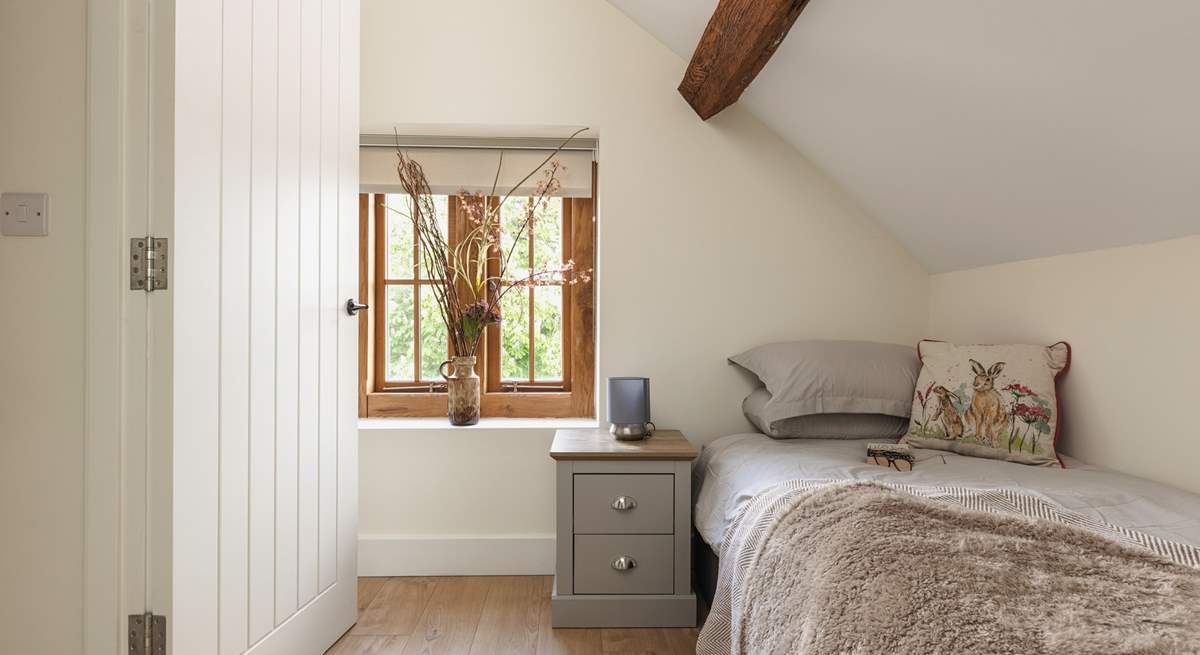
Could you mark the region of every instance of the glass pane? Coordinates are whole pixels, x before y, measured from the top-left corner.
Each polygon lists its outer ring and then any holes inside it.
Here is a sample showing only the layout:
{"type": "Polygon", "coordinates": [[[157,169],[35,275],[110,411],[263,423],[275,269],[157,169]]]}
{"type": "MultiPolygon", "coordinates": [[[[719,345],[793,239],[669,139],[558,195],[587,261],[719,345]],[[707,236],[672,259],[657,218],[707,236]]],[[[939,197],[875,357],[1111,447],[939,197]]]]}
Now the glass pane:
{"type": "MultiPolygon", "coordinates": [[[[432,197],[438,228],[444,240],[448,238],[448,196],[444,195],[434,195],[432,197]]],[[[427,279],[431,276],[426,275],[426,268],[423,253],[421,259],[421,264],[420,279],[427,279]]]]}
{"type": "Polygon", "coordinates": [[[386,237],[387,275],[388,279],[411,279],[413,275],[413,223],[411,218],[409,196],[400,194],[388,194],[386,198],[386,217],[387,233],[386,237]]]}
{"type": "Polygon", "coordinates": [[[535,381],[562,381],[564,376],[563,365],[563,323],[562,300],[563,288],[559,286],[539,286],[534,289],[534,353],[535,381]]]}
{"type": "Polygon", "coordinates": [[[501,378],[506,380],[529,381],[529,317],[528,312],[529,290],[525,288],[514,288],[505,294],[501,302],[501,378]]]}
{"type": "Polygon", "coordinates": [[[505,278],[509,280],[518,280],[526,278],[529,274],[528,256],[528,233],[525,228],[529,203],[529,199],[515,196],[505,200],[501,207],[501,224],[502,228],[501,247],[502,262],[512,252],[511,258],[504,273],[505,278]],[[517,235],[521,236],[514,249],[514,239],[517,235]]]}
{"type": "Polygon", "coordinates": [[[386,311],[386,378],[390,381],[412,381],[415,367],[414,344],[414,306],[413,287],[405,285],[389,285],[386,291],[387,304],[386,311]]]}
{"type": "MultiPolygon", "coordinates": [[[[562,239],[563,235],[562,224],[562,198],[549,198],[536,217],[534,233],[534,262],[535,270],[539,271],[556,270],[561,266],[563,248],[562,239]]],[[[542,279],[560,279],[562,275],[556,275],[552,278],[547,277],[542,279]]]]}
{"type": "Polygon", "coordinates": [[[421,323],[421,381],[438,381],[443,380],[438,373],[438,368],[448,357],[448,332],[441,316],[433,289],[427,285],[422,285],[420,289],[421,323]]]}

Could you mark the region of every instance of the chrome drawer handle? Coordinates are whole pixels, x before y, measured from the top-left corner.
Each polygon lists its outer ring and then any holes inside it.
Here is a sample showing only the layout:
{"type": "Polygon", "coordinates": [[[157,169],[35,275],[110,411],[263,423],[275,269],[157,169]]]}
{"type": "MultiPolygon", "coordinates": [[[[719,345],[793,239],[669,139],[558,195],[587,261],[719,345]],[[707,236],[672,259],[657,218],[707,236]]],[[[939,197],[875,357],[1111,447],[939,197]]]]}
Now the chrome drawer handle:
{"type": "Polygon", "coordinates": [[[631,510],[637,507],[637,501],[633,497],[625,496],[618,496],[611,504],[612,509],[619,511],[626,511],[631,510]]]}
{"type": "Polygon", "coordinates": [[[619,571],[630,570],[636,568],[637,564],[636,560],[629,556],[623,555],[613,560],[611,564],[612,568],[619,571]]]}

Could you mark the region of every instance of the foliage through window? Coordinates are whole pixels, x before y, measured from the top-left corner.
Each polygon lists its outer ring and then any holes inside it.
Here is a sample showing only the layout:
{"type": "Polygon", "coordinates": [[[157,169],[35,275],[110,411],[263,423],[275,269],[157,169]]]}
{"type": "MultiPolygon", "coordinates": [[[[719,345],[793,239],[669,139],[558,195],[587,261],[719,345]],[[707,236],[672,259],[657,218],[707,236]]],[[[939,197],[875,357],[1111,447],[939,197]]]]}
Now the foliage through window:
{"type": "MultiPolygon", "coordinates": [[[[421,264],[410,212],[403,208],[411,202],[407,195],[387,194],[385,202],[383,248],[386,273],[382,281],[384,304],[384,388],[406,388],[439,380],[438,367],[448,356],[448,336],[429,285],[430,280],[421,264]]],[[[449,199],[445,195],[433,197],[444,235],[448,229],[449,199]]]]}
{"type": "MultiPolygon", "coordinates": [[[[513,385],[561,382],[564,374],[563,281],[560,275],[557,279],[513,290],[503,298],[501,314],[501,383],[513,385]]],[[[543,270],[564,263],[561,255],[563,251],[562,198],[554,198],[548,203],[535,223],[533,243],[525,235],[515,244],[511,235],[518,230],[524,218],[524,207],[519,203],[508,203],[501,208],[503,231],[501,241],[503,250],[515,247],[513,262],[521,262],[511,266],[509,283],[527,276],[531,270],[543,270]]]]}
{"type": "MultiPolygon", "coordinates": [[[[360,413],[365,416],[419,416],[445,413],[445,385],[438,368],[452,355],[451,343],[423,267],[408,204],[412,200],[405,194],[363,194],[361,236],[374,241],[362,253],[374,253],[373,267],[362,262],[363,294],[374,298],[373,321],[363,324],[364,347],[359,349],[364,368],[360,413]]],[[[592,416],[594,358],[592,284],[569,285],[560,273],[510,290],[501,301],[501,322],[487,327],[477,369],[484,383],[483,414],[509,416],[592,416]]],[[[501,205],[501,248],[514,250],[505,282],[511,284],[526,277],[530,271],[553,268],[570,261],[590,269],[594,264],[594,225],[591,199],[552,197],[539,211],[531,243],[526,234],[514,243],[526,210],[525,198],[512,197],[501,205]]],[[[457,196],[434,196],[439,226],[451,244],[468,229],[457,196]]]]}

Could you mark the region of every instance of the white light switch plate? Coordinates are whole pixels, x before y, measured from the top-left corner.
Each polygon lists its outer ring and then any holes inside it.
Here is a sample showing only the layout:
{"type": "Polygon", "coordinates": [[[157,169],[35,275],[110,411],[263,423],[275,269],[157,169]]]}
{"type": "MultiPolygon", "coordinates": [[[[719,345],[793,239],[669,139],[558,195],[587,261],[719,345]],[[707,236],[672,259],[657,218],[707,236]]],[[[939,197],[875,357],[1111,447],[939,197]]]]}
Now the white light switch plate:
{"type": "Polygon", "coordinates": [[[2,193],[0,197],[0,235],[9,236],[47,236],[49,224],[49,196],[44,193],[2,193]]]}

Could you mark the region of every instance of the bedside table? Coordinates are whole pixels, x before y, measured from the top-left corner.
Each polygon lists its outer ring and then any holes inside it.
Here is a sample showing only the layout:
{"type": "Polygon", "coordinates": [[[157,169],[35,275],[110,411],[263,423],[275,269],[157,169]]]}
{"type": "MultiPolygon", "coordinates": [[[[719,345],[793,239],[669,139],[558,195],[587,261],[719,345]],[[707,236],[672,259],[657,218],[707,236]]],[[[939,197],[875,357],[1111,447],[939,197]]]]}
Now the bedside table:
{"type": "Polygon", "coordinates": [[[557,627],[694,627],[696,623],[696,598],[692,588],[691,545],[691,463],[699,452],[678,430],[659,430],[643,441],[618,441],[603,429],[557,430],[549,455],[557,462],[557,554],[555,583],[552,598],[552,626],[557,627]]]}

